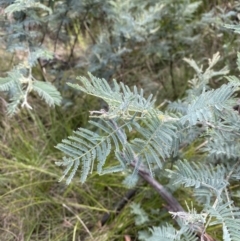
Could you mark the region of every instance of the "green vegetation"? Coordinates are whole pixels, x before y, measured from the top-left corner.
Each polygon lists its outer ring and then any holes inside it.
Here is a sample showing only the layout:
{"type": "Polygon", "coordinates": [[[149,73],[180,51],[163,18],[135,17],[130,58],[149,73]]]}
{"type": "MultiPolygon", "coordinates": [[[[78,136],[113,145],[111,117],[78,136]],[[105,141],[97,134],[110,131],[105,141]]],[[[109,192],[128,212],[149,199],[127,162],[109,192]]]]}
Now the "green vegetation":
{"type": "Polygon", "coordinates": [[[0,131],[1,135],[0,176],[0,240],[37,240],[41,241],[114,240],[191,240],[210,239],[231,241],[239,240],[239,129],[239,106],[238,99],[240,66],[238,25],[240,5],[236,1],[156,0],[151,1],[135,0],[108,1],[102,0],[48,0],[18,0],[14,1],[2,0],[0,4],[0,42],[2,47],[0,62],[0,131]],[[69,184],[58,182],[66,168],[63,179],[69,184]],[[124,203],[124,197],[128,197],[128,203],[124,203]],[[171,195],[168,200],[163,193],[171,195]],[[164,192],[158,190],[163,186],[164,192]]]}

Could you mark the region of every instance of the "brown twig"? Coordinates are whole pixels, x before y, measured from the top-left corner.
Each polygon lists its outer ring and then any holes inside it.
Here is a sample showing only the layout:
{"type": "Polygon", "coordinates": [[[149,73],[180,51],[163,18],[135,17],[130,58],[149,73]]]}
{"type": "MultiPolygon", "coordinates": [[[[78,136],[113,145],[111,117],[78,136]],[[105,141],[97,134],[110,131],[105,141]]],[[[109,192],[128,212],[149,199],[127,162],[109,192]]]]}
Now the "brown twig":
{"type": "MultiPolygon", "coordinates": [[[[184,212],[184,210],[182,206],[180,204],[173,196],[170,192],[168,192],[166,188],[162,185],[155,179],[151,176],[149,172],[147,172],[145,168],[142,166],[138,168],[138,174],[150,185],[154,188],[163,199],[167,202],[168,206],[168,211],[177,212],[184,212]]],[[[133,162],[131,162],[131,166],[135,168],[135,163],[133,162]]]]}

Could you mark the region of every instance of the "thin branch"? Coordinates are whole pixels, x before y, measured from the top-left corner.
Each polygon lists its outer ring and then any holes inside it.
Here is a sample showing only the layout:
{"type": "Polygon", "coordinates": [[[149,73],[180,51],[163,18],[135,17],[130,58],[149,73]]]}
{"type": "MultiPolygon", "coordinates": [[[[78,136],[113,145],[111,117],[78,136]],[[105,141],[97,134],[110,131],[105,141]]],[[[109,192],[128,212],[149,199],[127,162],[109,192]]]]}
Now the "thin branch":
{"type": "MultiPolygon", "coordinates": [[[[183,208],[178,201],[174,198],[172,194],[165,189],[163,185],[162,185],[157,181],[153,178],[143,165],[142,164],[139,168],[138,166],[138,174],[149,184],[156,190],[159,194],[168,204],[168,211],[177,212],[184,212],[184,210],[183,208]]],[[[135,168],[136,166],[136,161],[132,161],[131,164],[131,166],[135,168]]]]}
{"type": "Polygon", "coordinates": [[[57,30],[56,39],[54,46],[54,53],[56,53],[57,47],[58,38],[64,21],[64,19],[66,16],[68,12],[68,10],[66,10],[63,15],[59,26],[57,30]]]}

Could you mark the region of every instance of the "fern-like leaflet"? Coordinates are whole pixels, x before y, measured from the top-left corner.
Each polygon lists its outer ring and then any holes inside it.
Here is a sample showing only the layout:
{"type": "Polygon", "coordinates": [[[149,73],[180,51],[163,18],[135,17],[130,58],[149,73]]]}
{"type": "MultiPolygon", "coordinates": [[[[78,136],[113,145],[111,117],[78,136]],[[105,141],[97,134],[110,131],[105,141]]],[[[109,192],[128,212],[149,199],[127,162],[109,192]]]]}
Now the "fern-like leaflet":
{"type": "Polygon", "coordinates": [[[191,104],[188,105],[187,114],[182,117],[180,121],[184,124],[188,121],[190,125],[194,125],[198,122],[205,121],[203,122],[210,121],[215,121],[216,116],[221,116],[221,112],[224,108],[228,109],[230,105],[227,105],[227,102],[237,90],[238,86],[231,83],[230,83],[226,85],[222,85],[219,89],[207,91],[202,93],[202,94],[194,99],[191,104]]]}
{"type": "Polygon", "coordinates": [[[214,207],[209,208],[209,213],[213,218],[214,216],[215,220],[211,222],[211,225],[222,224],[224,241],[239,241],[240,225],[240,212],[239,208],[232,207],[233,203],[232,201],[221,205],[219,205],[215,208],[212,208],[214,207]]]}
{"type": "Polygon", "coordinates": [[[138,156],[146,162],[152,175],[153,175],[152,166],[156,165],[160,168],[162,168],[162,161],[170,157],[170,156],[174,150],[178,149],[178,144],[179,142],[177,133],[176,135],[177,127],[173,122],[164,122],[160,120],[156,114],[152,113],[148,119],[144,119],[139,125],[137,122],[134,122],[135,129],[142,135],[142,138],[135,138],[131,143],[133,149],[138,156]]]}
{"type": "MultiPolygon", "coordinates": [[[[55,147],[64,152],[67,157],[64,157],[62,162],[56,162],[57,165],[62,166],[66,166],[63,176],[61,180],[69,173],[66,183],[69,184],[70,183],[78,168],[80,164],[82,166],[81,173],[80,181],[83,183],[86,179],[88,175],[93,169],[94,161],[98,159],[97,172],[102,175],[104,165],[107,157],[111,151],[112,143],[113,141],[116,150],[120,150],[120,144],[126,143],[126,137],[124,133],[121,138],[117,135],[117,131],[114,127],[109,121],[105,121],[104,124],[99,123],[94,121],[90,121],[90,125],[91,124],[104,132],[104,135],[101,135],[93,131],[87,130],[89,129],[80,128],[71,136],[64,140],[59,144],[55,147]]],[[[113,172],[115,170],[120,171],[118,167],[112,169],[113,172]]]]}
{"type": "Polygon", "coordinates": [[[192,163],[191,164],[185,160],[186,161],[179,161],[176,165],[176,170],[167,170],[169,173],[169,177],[173,178],[175,184],[182,184],[186,186],[187,187],[194,186],[192,187],[198,188],[202,186],[209,188],[215,191],[217,195],[228,185],[228,181],[226,180],[225,179],[225,170],[226,169],[221,166],[217,166],[216,170],[214,170],[214,167],[210,165],[210,168],[206,168],[206,165],[192,163]]]}
{"type": "Polygon", "coordinates": [[[112,88],[105,79],[100,79],[95,77],[89,73],[90,81],[85,77],[77,78],[81,81],[82,85],[68,83],[68,85],[74,88],[82,91],[90,95],[101,98],[108,104],[109,108],[109,113],[111,113],[111,117],[121,116],[122,118],[131,119],[135,113],[139,113],[143,115],[154,109],[155,99],[154,101],[151,94],[146,100],[143,96],[143,90],[138,91],[136,87],[131,92],[130,88],[122,83],[118,84],[114,79],[112,88]]]}

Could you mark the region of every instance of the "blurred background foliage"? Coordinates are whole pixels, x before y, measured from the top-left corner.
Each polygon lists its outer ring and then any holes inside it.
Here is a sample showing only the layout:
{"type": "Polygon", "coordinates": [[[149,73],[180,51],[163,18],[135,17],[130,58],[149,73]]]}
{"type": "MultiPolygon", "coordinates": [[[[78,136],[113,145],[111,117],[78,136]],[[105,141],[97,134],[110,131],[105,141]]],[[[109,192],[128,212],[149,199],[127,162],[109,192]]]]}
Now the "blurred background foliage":
{"type": "MultiPolygon", "coordinates": [[[[163,208],[160,198],[145,183],[140,183],[133,201],[140,204],[151,216],[151,221],[136,226],[128,205],[117,217],[112,216],[106,225],[100,228],[99,221],[106,212],[113,213],[115,204],[122,199],[127,191],[121,184],[122,177],[113,175],[99,176],[93,174],[84,185],[80,185],[77,179],[69,186],[57,182],[62,171],[53,163],[62,157],[54,146],[69,135],[76,128],[87,125],[89,110],[100,108],[105,104],[67,87],[66,82],[76,83],[76,76],[85,75],[89,72],[110,82],[114,78],[128,85],[143,88],[146,94],[153,93],[159,104],[182,97],[188,86],[188,80],[193,77],[193,70],[183,61],[183,57],[194,58],[199,64],[206,65],[206,60],[219,51],[221,55],[220,68],[227,66],[231,73],[235,75],[236,63],[236,53],[239,49],[239,37],[230,30],[224,28],[224,24],[238,24],[240,19],[240,2],[232,0],[198,0],[119,0],[113,1],[107,0],[50,0],[46,1],[0,0],[0,41],[1,45],[0,66],[0,77],[5,77],[9,71],[22,64],[21,69],[31,66],[32,76],[40,81],[53,83],[63,97],[61,106],[54,109],[49,107],[32,93],[29,97],[33,110],[23,109],[10,119],[6,114],[7,101],[11,98],[9,93],[1,92],[0,99],[0,133],[1,137],[0,160],[0,240],[64,240],[124,240],[136,240],[136,233],[142,229],[171,219],[163,208]]],[[[190,192],[183,195],[176,194],[179,201],[192,198],[190,192]]],[[[211,84],[216,87],[221,80],[216,78],[211,80],[211,84]]],[[[191,153],[190,149],[185,153],[191,153]]]]}

